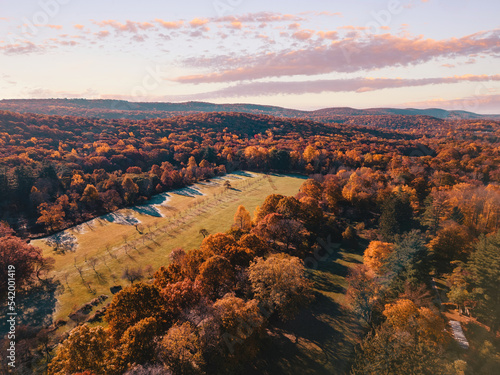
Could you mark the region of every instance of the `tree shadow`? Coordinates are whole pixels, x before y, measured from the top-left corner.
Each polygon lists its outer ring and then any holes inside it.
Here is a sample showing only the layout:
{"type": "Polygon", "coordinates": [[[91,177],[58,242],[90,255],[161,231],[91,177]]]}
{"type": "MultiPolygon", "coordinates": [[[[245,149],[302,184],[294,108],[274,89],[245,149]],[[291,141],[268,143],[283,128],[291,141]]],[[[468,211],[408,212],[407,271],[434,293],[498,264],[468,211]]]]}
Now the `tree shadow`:
{"type": "MultiPolygon", "coordinates": [[[[16,295],[16,325],[23,325],[35,327],[46,327],[52,325],[52,316],[56,307],[57,297],[56,299],[57,290],[60,285],[59,281],[50,280],[46,280],[26,291],[20,292],[16,295]]],[[[3,317],[0,321],[0,336],[4,336],[8,331],[7,318],[3,317]]],[[[8,311],[2,307],[2,311],[8,311]]]]}
{"type": "Polygon", "coordinates": [[[320,374],[343,374],[347,372],[350,366],[350,361],[354,348],[354,344],[350,336],[359,331],[359,324],[352,318],[348,312],[326,296],[320,295],[310,308],[301,312],[294,320],[286,322],[275,322],[269,331],[269,335],[263,340],[260,353],[256,359],[247,370],[241,373],[246,375],[269,374],[303,374],[307,375],[320,374]]]}

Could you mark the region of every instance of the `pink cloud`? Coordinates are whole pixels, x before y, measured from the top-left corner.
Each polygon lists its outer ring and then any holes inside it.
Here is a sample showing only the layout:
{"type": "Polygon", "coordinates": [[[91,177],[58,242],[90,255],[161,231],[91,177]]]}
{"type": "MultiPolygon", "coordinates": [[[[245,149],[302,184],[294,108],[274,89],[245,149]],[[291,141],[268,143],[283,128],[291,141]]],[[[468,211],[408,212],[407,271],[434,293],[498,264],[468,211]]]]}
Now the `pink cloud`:
{"type": "Polygon", "coordinates": [[[242,27],[242,22],[238,21],[232,21],[229,26],[230,28],[235,29],[241,29],[242,27]]]}
{"type": "Polygon", "coordinates": [[[209,100],[213,98],[228,97],[263,96],[285,94],[298,94],[332,92],[355,92],[360,93],[385,89],[422,86],[442,84],[454,84],[464,82],[477,82],[500,81],[500,75],[464,75],[439,78],[408,79],[392,78],[364,78],[338,79],[307,81],[269,82],[253,82],[231,86],[214,91],[190,96],[182,99],[191,100],[209,100]]]}
{"type": "Polygon", "coordinates": [[[268,23],[272,22],[295,21],[302,21],[307,20],[303,17],[286,14],[284,15],[280,13],[270,12],[258,12],[256,13],[249,13],[239,16],[226,16],[212,19],[213,22],[231,22],[235,21],[245,23],[268,23]]]}
{"type": "Polygon", "coordinates": [[[101,27],[110,27],[114,29],[118,32],[123,32],[136,33],[140,30],[147,30],[154,27],[154,25],[148,22],[136,22],[128,20],[124,23],[119,22],[114,20],[104,20],[106,21],[94,22],[95,24],[101,27]]]}
{"type": "Polygon", "coordinates": [[[292,34],[292,37],[298,40],[304,41],[309,39],[314,35],[314,31],[310,30],[301,30],[292,34]]]}
{"type": "Polygon", "coordinates": [[[159,24],[164,28],[169,29],[177,29],[181,28],[184,22],[185,21],[176,21],[172,22],[166,21],[159,19],[155,19],[155,22],[159,24]]]}
{"type": "Polygon", "coordinates": [[[315,46],[291,51],[287,50],[276,52],[236,57],[230,56],[219,56],[207,58],[197,57],[185,60],[185,65],[210,67],[220,70],[213,73],[177,77],[176,81],[187,83],[199,83],[226,82],[284,76],[325,74],[335,72],[353,72],[387,67],[412,66],[436,59],[468,56],[475,53],[492,55],[500,53],[500,29],[486,32],[481,32],[463,37],[443,40],[424,39],[423,37],[407,38],[388,34],[378,35],[370,35],[363,39],[347,39],[334,41],[327,45],[315,46]]]}
{"type": "Polygon", "coordinates": [[[84,29],[84,25],[79,24],[75,24],[74,27],[75,29],[82,30],[84,29]]]}
{"type": "Polygon", "coordinates": [[[334,31],[329,31],[325,32],[323,31],[319,31],[317,34],[319,35],[321,39],[337,40],[338,38],[338,32],[334,31]]]}
{"type": "Polygon", "coordinates": [[[419,108],[439,107],[451,110],[460,110],[479,113],[487,113],[500,115],[500,95],[496,94],[491,95],[483,94],[478,95],[472,95],[466,97],[451,99],[438,98],[424,101],[408,102],[401,105],[407,107],[409,106],[419,108]]]}
{"type": "Polygon", "coordinates": [[[43,27],[59,30],[63,29],[61,25],[54,25],[50,24],[44,25],[38,25],[38,24],[34,26],[39,27],[43,27]]]}
{"type": "Polygon", "coordinates": [[[7,55],[14,55],[27,54],[39,52],[43,51],[44,48],[28,40],[17,43],[2,45],[0,45],[0,51],[7,55]]]}
{"type": "Polygon", "coordinates": [[[209,21],[208,19],[204,19],[196,18],[191,21],[190,20],[190,25],[194,27],[199,27],[204,25],[208,23],[209,21]]]}
{"type": "Polygon", "coordinates": [[[100,31],[94,34],[99,38],[104,38],[109,36],[110,34],[110,32],[106,30],[101,30],[103,31],[100,31]]]}

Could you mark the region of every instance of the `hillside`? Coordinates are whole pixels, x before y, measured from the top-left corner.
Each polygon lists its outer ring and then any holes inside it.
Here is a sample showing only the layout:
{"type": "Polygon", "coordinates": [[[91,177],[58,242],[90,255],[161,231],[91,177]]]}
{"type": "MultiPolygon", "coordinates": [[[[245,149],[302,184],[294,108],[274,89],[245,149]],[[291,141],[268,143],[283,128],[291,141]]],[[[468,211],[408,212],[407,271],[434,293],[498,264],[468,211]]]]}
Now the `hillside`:
{"type": "Polygon", "coordinates": [[[117,100],[60,99],[5,99],[0,101],[0,110],[5,110],[23,113],[33,113],[62,116],[66,115],[105,118],[126,118],[133,119],[166,118],[197,113],[218,112],[236,112],[292,118],[304,118],[317,121],[332,122],[344,122],[347,117],[384,116],[398,115],[403,116],[427,116],[436,118],[453,120],[462,119],[479,119],[500,120],[500,115],[483,115],[465,111],[449,111],[437,108],[421,109],[374,108],[364,109],[357,109],[345,107],[326,108],[313,111],[304,111],[279,107],[249,104],[218,104],[203,102],[166,103],[158,102],[152,103],[117,100]]]}

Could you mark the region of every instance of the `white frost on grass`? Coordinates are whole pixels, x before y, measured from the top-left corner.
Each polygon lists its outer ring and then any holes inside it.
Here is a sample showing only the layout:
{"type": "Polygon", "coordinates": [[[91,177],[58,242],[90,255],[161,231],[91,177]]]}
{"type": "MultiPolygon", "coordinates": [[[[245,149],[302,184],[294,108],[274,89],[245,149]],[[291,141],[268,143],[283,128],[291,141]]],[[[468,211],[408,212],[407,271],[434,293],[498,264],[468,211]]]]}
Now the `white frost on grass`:
{"type": "Polygon", "coordinates": [[[126,212],[126,210],[121,210],[105,215],[99,218],[105,220],[111,223],[113,223],[125,225],[135,225],[140,224],[140,220],[139,220],[134,216],[126,212]]]}

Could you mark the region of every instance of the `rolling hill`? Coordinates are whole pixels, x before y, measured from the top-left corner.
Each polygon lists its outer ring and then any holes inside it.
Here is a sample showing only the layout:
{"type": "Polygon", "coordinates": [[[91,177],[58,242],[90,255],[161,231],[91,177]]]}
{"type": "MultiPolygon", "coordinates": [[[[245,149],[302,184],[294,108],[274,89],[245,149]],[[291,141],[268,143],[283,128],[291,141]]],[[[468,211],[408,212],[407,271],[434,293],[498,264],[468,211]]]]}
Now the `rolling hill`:
{"type": "Polygon", "coordinates": [[[113,100],[63,99],[5,99],[0,101],[0,109],[22,113],[32,113],[63,116],[67,115],[102,118],[126,118],[133,119],[166,118],[191,114],[213,112],[237,112],[291,118],[304,118],[317,121],[328,122],[344,122],[346,117],[380,116],[427,116],[445,120],[470,119],[477,119],[500,120],[500,115],[485,115],[464,111],[450,111],[436,108],[422,109],[405,108],[407,109],[387,108],[356,109],[347,107],[337,107],[321,109],[313,111],[304,111],[274,106],[247,104],[217,104],[205,102],[166,103],[158,102],[131,102],[120,100],[113,100]]]}

